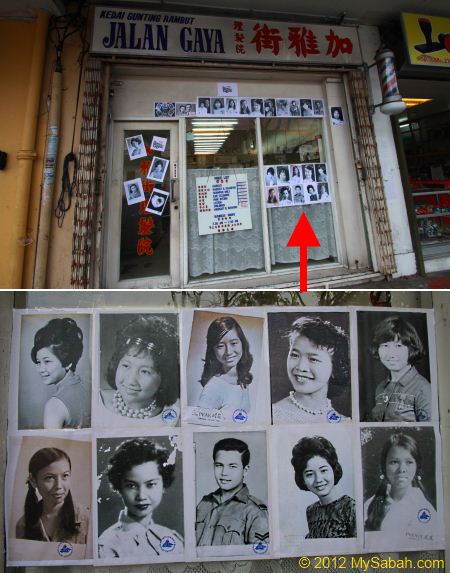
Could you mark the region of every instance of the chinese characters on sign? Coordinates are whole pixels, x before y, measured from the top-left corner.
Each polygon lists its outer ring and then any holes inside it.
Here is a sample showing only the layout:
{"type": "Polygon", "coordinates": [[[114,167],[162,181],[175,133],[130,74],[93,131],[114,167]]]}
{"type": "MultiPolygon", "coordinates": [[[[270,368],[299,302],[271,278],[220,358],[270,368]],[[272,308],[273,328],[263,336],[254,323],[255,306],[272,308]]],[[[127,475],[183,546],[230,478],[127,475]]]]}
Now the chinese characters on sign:
{"type": "Polygon", "coordinates": [[[251,213],[249,201],[247,174],[237,174],[235,175],[225,175],[210,177],[202,177],[196,178],[196,183],[198,206],[198,219],[199,235],[204,235],[239,230],[252,229],[251,213]]]}
{"type": "Polygon", "coordinates": [[[179,16],[172,14],[134,10],[114,10],[96,7],[92,48],[93,53],[125,54],[176,58],[227,60],[259,62],[268,61],[272,62],[345,64],[358,65],[362,63],[357,28],[344,26],[276,22],[203,16],[179,16]]]}

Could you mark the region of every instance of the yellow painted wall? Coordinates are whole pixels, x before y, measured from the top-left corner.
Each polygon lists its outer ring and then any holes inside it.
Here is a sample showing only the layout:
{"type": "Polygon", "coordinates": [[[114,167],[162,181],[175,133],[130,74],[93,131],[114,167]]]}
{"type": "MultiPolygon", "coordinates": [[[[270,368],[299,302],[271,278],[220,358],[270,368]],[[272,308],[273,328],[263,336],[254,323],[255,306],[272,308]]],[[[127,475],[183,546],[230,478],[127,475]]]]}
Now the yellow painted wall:
{"type": "MultiPolygon", "coordinates": [[[[64,158],[71,150],[76,110],[76,102],[79,74],[78,58],[82,47],[76,33],[65,42],[62,57],[63,71],[60,134],[53,200],[53,214],[61,191],[64,158]]],[[[66,214],[62,227],[58,228],[58,222],[55,216],[52,217],[47,265],[47,281],[46,288],[59,289],[70,288],[73,225],[76,197],[72,197],[72,208],[66,214]]],[[[45,154],[45,149],[48,115],[48,102],[51,96],[51,84],[56,52],[52,43],[48,44],[46,63],[43,81],[43,92],[41,109],[37,133],[37,145],[45,154]]],[[[33,240],[32,246],[27,250],[24,266],[23,288],[33,288],[33,279],[35,256],[35,242],[37,237],[39,213],[40,192],[32,195],[30,203],[29,216],[29,232],[33,240]]],[[[74,151],[78,159],[79,137],[83,99],[83,83],[82,81],[75,135],[74,151]]],[[[42,178],[42,162],[33,172],[33,189],[40,189],[42,178]]]]}
{"type": "Polygon", "coordinates": [[[0,171],[0,288],[20,288],[21,284],[11,284],[17,241],[17,227],[18,213],[21,207],[20,200],[16,193],[19,161],[16,156],[21,146],[21,140],[24,124],[24,111],[27,99],[30,65],[36,26],[34,22],[20,22],[0,21],[0,150],[8,153],[6,170],[0,171]]]}

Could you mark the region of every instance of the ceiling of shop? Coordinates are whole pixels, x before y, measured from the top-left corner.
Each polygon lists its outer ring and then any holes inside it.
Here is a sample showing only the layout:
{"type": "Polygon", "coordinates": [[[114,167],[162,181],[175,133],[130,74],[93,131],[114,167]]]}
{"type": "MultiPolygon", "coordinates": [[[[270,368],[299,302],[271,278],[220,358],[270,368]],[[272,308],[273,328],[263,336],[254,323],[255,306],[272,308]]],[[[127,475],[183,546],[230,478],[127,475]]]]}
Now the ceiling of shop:
{"type": "MultiPolygon", "coordinates": [[[[345,13],[344,23],[383,24],[396,21],[400,12],[405,11],[450,17],[450,2],[446,0],[378,0],[374,2],[370,0],[342,0],[335,2],[328,0],[282,0],[277,3],[272,0],[229,0],[225,2],[218,0],[140,0],[128,1],[124,0],[91,0],[91,3],[107,5],[140,5],[150,9],[180,10],[228,15],[238,12],[241,17],[264,16],[269,19],[274,18],[302,17],[306,15],[315,17],[340,20],[341,14],[345,13]]],[[[70,0],[0,0],[0,18],[25,18],[30,17],[35,9],[43,9],[55,14],[60,14],[64,4],[68,4],[70,0]]]]}

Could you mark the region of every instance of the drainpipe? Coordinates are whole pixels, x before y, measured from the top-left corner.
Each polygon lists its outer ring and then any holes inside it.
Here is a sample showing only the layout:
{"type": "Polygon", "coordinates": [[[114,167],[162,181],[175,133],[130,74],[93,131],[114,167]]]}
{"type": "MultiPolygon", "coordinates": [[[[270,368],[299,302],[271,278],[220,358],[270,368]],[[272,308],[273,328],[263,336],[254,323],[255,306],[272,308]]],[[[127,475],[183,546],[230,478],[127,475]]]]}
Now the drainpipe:
{"type": "Polygon", "coordinates": [[[61,105],[62,80],[61,49],[57,49],[57,58],[52,79],[51,94],[51,99],[47,129],[47,140],[44,161],[44,165],[38,227],[34,279],[33,284],[33,288],[39,289],[46,288],[46,280],[48,252],[51,228],[51,222],[53,211],[53,195],[58,149],[59,140],[61,105]]]}
{"type": "Polygon", "coordinates": [[[18,166],[18,172],[16,193],[17,209],[17,218],[15,227],[14,252],[10,254],[12,259],[11,268],[11,287],[16,288],[22,288],[24,254],[24,248],[27,243],[26,236],[29,203],[31,191],[31,182],[33,163],[37,155],[35,149],[41,86],[45,60],[48,28],[49,14],[43,11],[37,11],[37,17],[35,27],[35,35],[31,59],[29,78],[29,85],[24,114],[23,127],[20,148],[17,154],[18,166]]]}

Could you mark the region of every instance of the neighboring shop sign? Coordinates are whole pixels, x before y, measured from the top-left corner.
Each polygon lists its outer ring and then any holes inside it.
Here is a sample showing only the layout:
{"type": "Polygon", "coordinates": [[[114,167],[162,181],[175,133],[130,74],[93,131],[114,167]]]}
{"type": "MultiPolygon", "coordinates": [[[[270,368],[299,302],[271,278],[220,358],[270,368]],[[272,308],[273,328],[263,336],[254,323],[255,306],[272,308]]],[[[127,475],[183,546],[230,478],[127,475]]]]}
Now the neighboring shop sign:
{"type": "Polygon", "coordinates": [[[407,13],[402,13],[402,21],[406,45],[411,65],[430,66],[434,66],[450,68],[450,18],[446,18],[407,13]]]}
{"type": "Polygon", "coordinates": [[[225,175],[210,177],[200,177],[196,178],[199,235],[204,235],[239,230],[252,229],[251,213],[249,200],[247,174],[237,174],[235,175],[225,175]]]}
{"type": "Polygon", "coordinates": [[[95,53],[155,57],[249,61],[254,62],[271,62],[343,64],[358,65],[362,63],[357,28],[332,25],[315,25],[298,22],[289,23],[204,16],[188,16],[183,14],[101,7],[96,7],[91,51],[95,53]]]}

